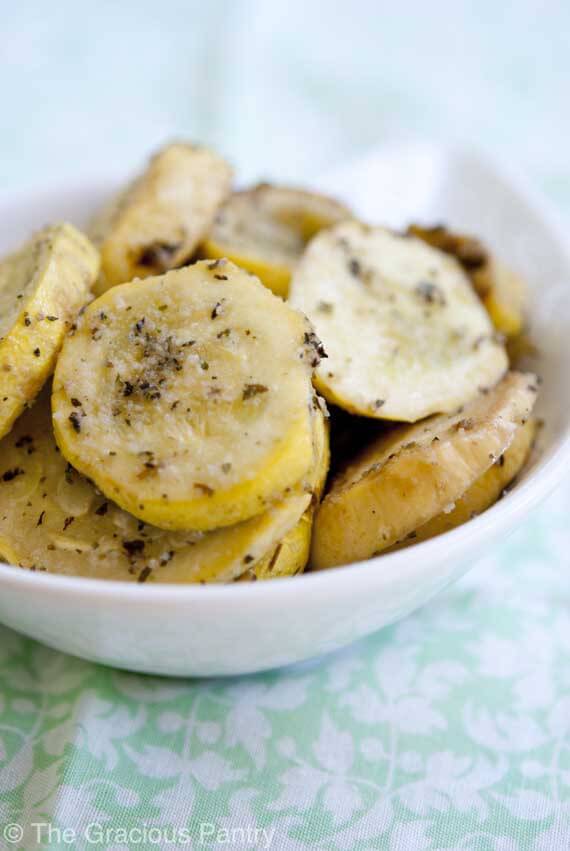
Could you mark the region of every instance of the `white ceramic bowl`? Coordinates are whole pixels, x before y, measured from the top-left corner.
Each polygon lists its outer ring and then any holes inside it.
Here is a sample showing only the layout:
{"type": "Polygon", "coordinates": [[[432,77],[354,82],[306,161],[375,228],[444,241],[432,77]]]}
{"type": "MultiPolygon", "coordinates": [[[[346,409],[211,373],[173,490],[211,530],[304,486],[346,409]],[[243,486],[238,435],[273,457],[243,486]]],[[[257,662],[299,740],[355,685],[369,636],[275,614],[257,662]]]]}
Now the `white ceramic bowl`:
{"type": "MultiPolygon", "coordinates": [[[[225,586],[150,586],[44,575],[0,565],[0,621],[48,645],[83,658],[126,669],[169,675],[224,675],[245,673],[295,663],[340,647],[399,618],[422,605],[471,566],[476,559],[517,524],[554,488],[570,465],[570,261],[552,219],[517,181],[475,155],[424,145],[378,151],[319,182],[319,186],[347,200],[364,218],[399,227],[411,220],[451,222],[455,227],[480,234],[529,281],[532,291],[532,328],[542,352],[537,368],[544,380],[538,411],[545,419],[540,457],[509,496],[469,523],[440,537],[405,550],[364,563],[295,578],[225,586]]],[[[0,206],[0,249],[8,248],[44,222],[65,217],[79,224],[113,187],[114,181],[92,179],[77,187],[4,200],[0,206]]]]}

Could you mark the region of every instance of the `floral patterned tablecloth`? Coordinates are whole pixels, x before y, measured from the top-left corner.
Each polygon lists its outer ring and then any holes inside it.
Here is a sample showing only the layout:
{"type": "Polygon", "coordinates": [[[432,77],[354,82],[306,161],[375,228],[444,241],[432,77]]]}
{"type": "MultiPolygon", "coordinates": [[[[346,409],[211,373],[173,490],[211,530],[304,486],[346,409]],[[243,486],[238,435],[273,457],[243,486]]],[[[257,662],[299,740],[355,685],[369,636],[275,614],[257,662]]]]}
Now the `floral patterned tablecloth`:
{"type": "Polygon", "coordinates": [[[61,655],[3,629],[0,637],[0,847],[106,849],[193,847],[269,848],[290,851],[318,848],[404,851],[562,851],[570,848],[570,606],[568,522],[570,487],[558,491],[528,523],[470,573],[420,612],[340,653],[311,664],[242,679],[181,682],[111,671],[61,655]]]}

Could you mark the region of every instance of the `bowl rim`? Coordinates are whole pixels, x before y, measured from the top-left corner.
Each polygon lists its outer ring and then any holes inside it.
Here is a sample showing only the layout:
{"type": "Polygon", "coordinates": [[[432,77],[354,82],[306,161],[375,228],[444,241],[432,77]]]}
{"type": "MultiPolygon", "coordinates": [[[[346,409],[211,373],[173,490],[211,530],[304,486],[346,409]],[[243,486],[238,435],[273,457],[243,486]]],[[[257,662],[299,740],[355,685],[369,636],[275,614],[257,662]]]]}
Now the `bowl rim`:
{"type": "MultiPolygon", "coordinates": [[[[300,590],[331,596],[348,584],[380,590],[396,581],[402,582],[417,569],[418,557],[428,566],[443,557],[447,560],[466,556],[485,542],[511,530],[521,518],[547,497],[563,481],[570,458],[570,412],[563,433],[541,457],[539,465],[503,499],[469,522],[436,537],[405,549],[322,571],[310,571],[296,576],[276,578],[266,582],[215,584],[142,583],[71,576],[35,571],[0,562],[0,584],[25,591],[31,584],[42,595],[73,598],[85,595],[108,603],[109,599],[140,605],[217,605],[233,601],[267,603],[276,595],[281,604],[286,594],[298,598],[300,590]],[[380,560],[383,569],[374,569],[380,560]]],[[[394,156],[425,154],[452,159],[470,160],[492,173],[539,216],[553,238],[567,264],[570,280],[570,256],[569,241],[560,219],[548,202],[510,163],[468,146],[447,145],[429,141],[388,144],[373,148],[331,172],[317,183],[323,185],[367,161],[394,156]]],[[[29,189],[11,192],[13,203],[22,204],[63,192],[60,186],[47,182],[34,193],[29,189]]],[[[99,179],[93,174],[66,187],[65,193],[84,192],[89,185],[100,187],[117,182],[116,174],[108,173],[99,179]]]]}

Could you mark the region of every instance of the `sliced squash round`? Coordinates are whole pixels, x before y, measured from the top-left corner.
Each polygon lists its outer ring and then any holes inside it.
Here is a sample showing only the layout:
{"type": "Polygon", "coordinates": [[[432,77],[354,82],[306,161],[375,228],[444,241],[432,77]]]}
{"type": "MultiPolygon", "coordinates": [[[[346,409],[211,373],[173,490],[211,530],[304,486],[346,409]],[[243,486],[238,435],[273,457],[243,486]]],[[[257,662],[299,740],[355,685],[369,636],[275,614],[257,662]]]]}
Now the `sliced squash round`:
{"type": "Polygon", "coordinates": [[[312,497],[311,504],[296,525],[267,554],[244,573],[239,579],[246,581],[275,578],[296,575],[304,570],[309,559],[311,538],[315,507],[320,501],[325,484],[330,464],[329,427],[321,411],[317,409],[315,423],[315,463],[312,481],[312,497]]]}
{"type": "Polygon", "coordinates": [[[312,548],[312,565],[318,569],[366,559],[387,549],[444,511],[450,510],[465,493],[508,449],[519,427],[529,416],[538,392],[534,375],[511,372],[492,391],[481,394],[474,402],[452,415],[438,415],[412,426],[399,426],[375,440],[342,472],[335,478],[316,515],[312,548]]]}
{"type": "Polygon", "coordinates": [[[483,299],[483,303],[489,314],[496,329],[510,340],[518,338],[523,332],[526,324],[527,290],[525,282],[513,271],[493,256],[490,261],[488,269],[472,275],[474,280],[480,275],[487,276],[490,283],[488,290],[483,299]]]}
{"type": "Polygon", "coordinates": [[[65,223],[48,227],[37,233],[18,250],[0,261],[0,437],[9,432],[15,420],[36,396],[54,368],[56,358],[65,336],[79,311],[89,300],[91,287],[98,273],[99,259],[97,251],[85,236],[71,225],[65,223]]]}
{"type": "Polygon", "coordinates": [[[159,277],[117,286],[88,306],[73,336],[66,340],[55,373],[52,404],[56,439],[65,457],[114,501],[141,520],[164,528],[206,530],[234,524],[259,513],[307,475],[313,461],[311,373],[319,358],[319,344],[306,318],[281,301],[246,272],[225,261],[201,262],[159,277]]]}
{"type": "Polygon", "coordinates": [[[214,225],[201,250],[204,256],[212,258],[226,257],[259,277],[262,282],[277,295],[287,298],[291,274],[302,253],[307,242],[319,231],[351,217],[350,211],[343,205],[328,197],[288,187],[260,184],[252,189],[234,193],[218,212],[214,225]]]}
{"type": "Polygon", "coordinates": [[[312,508],[306,511],[298,522],[269,553],[241,576],[239,581],[252,581],[286,577],[302,573],[308,561],[310,552],[312,523],[314,512],[312,508]]]}
{"type": "Polygon", "coordinates": [[[525,465],[531,452],[537,432],[537,421],[531,418],[516,429],[512,442],[505,451],[483,475],[472,484],[450,510],[442,512],[410,534],[405,540],[400,542],[391,549],[397,549],[424,541],[462,525],[482,513],[494,504],[511,484],[525,465]]]}
{"type": "Polygon", "coordinates": [[[304,312],[311,320],[328,356],[316,372],[316,386],[327,399],[353,413],[375,418],[413,422],[436,412],[451,412],[477,395],[478,389],[494,386],[509,366],[503,345],[496,339],[491,322],[458,262],[418,240],[356,222],[344,223],[313,238],[298,266],[291,284],[290,303],[304,312]]]}
{"type": "Polygon", "coordinates": [[[51,428],[49,397],[46,393],[19,419],[13,432],[1,442],[0,495],[0,556],[15,565],[34,570],[96,578],[128,581],[176,583],[231,581],[264,559],[295,528],[311,503],[312,495],[303,482],[294,486],[288,495],[262,514],[234,526],[205,533],[162,530],[139,520],[121,509],[67,463],[56,445],[51,428]]]}
{"type": "Polygon", "coordinates": [[[153,156],[144,172],[140,175],[116,198],[111,200],[92,222],[91,233],[101,252],[102,266],[96,292],[100,294],[110,287],[133,279],[157,275],[188,262],[212,225],[216,212],[230,190],[233,170],[221,157],[204,147],[188,143],[175,143],[164,147],[153,156]]]}

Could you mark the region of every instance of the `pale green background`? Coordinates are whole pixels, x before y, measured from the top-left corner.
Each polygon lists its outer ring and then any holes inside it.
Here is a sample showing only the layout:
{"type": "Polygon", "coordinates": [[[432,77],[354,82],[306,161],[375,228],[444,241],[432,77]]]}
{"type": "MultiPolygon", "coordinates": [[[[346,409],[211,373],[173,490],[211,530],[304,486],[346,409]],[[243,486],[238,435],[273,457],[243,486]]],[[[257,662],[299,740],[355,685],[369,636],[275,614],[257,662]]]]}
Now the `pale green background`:
{"type": "Polygon", "coordinates": [[[327,168],[384,140],[418,135],[462,141],[488,148],[525,168],[533,180],[569,208],[570,178],[568,173],[570,42],[570,4],[564,0],[444,2],[354,0],[350,2],[245,0],[160,0],[100,0],[88,3],[66,0],[49,3],[27,1],[3,5],[0,26],[2,36],[0,186],[36,186],[38,180],[81,177],[84,172],[106,168],[132,168],[148,151],[170,136],[188,135],[216,145],[232,159],[245,179],[266,175],[301,178],[327,168]]]}
{"type": "MultiPolygon", "coordinates": [[[[194,848],[217,846],[200,843],[200,821],[221,828],[275,828],[271,847],[283,851],[312,848],[405,851],[553,851],[570,848],[570,648],[569,531],[570,489],[567,484],[526,525],[467,577],[423,611],[335,657],[296,671],[224,682],[178,683],[115,673],[69,659],[2,630],[0,634],[0,847],[37,847],[31,822],[45,821],[77,831],[75,842],[43,841],[44,848],[176,848],[169,832],[156,844],[117,837],[95,847],[80,837],[89,822],[129,829],[147,823],[165,830],[190,829],[194,848]],[[1,831],[12,821],[28,827],[22,843],[10,846],[1,831]]],[[[1,12],[0,191],[77,182],[92,172],[127,172],[167,137],[188,136],[214,144],[233,161],[243,179],[275,177],[300,181],[384,141],[425,136],[484,148],[520,167],[564,215],[570,215],[570,4],[566,2],[292,2],[79,2],[38,3],[5,4],[1,12]]]]}

